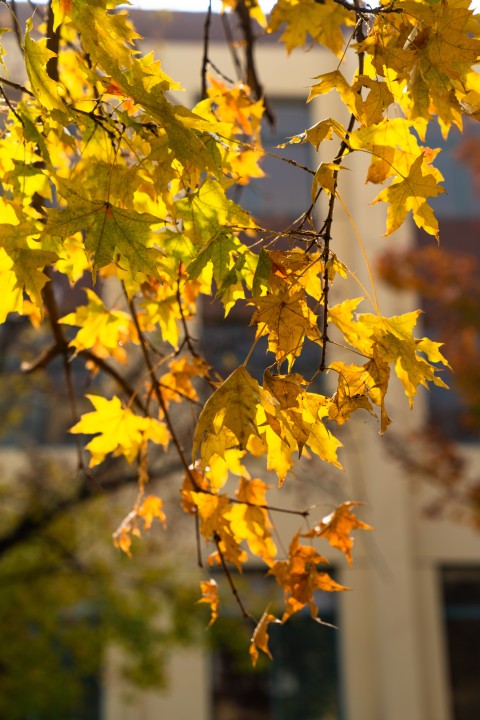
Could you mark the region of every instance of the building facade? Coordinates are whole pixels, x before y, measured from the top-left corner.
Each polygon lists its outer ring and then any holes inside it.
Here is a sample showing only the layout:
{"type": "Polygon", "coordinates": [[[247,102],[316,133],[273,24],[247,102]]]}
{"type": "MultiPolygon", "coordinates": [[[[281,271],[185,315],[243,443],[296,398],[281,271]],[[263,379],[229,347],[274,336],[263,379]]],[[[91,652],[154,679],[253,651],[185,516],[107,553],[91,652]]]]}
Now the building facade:
{"type": "MultiPolygon", "coordinates": [[[[480,667],[478,649],[472,649],[472,637],[479,638],[480,536],[473,529],[444,520],[428,520],[424,510],[436,491],[412,483],[404,466],[394,458],[374,425],[361,419],[348,431],[345,473],[327,482],[327,493],[366,502],[361,516],[376,530],[357,539],[353,569],[339,563],[335,578],[353,590],[335,596],[334,618],[339,629],[334,643],[323,638],[319,641],[336,648],[329,661],[337,700],[330,706],[326,698],[323,711],[297,709],[297,715],[287,709],[287,690],[280,705],[272,700],[257,718],[311,720],[471,720],[480,713],[480,696],[474,677],[480,667]]],[[[214,697],[223,691],[216,686],[216,660],[203,651],[177,655],[172,661],[170,690],[167,694],[142,696],[130,710],[120,702],[121,691],[114,682],[106,688],[105,720],[169,717],[178,719],[219,720],[256,716],[244,696],[244,709],[223,711],[214,697]]],[[[288,136],[327,117],[339,117],[335,92],[304,104],[313,77],[333,68],[332,57],[317,49],[295,53],[287,59],[283,46],[268,42],[257,46],[259,74],[280,119],[271,146],[288,136]]],[[[187,91],[183,98],[189,105],[197,97],[202,53],[202,15],[158,17],[158,38],[149,23],[145,44],[159,52],[165,71],[181,81],[187,91]]],[[[340,189],[373,264],[389,242],[406,249],[417,241],[413,224],[406,223],[391,239],[384,239],[384,211],[377,206],[367,207],[377,192],[363,182],[366,166],[365,158],[353,156],[350,171],[342,174],[340,189]]],[[[368,275],[354,230],[346,214],[336,218],[335,253],[351,267],[358,268],[359,279],[368,286],[368,275]]],[[[421,428],[428,411],[428,396],[421,395],[412,413],[399,387],[394,392],[393,432],[400,437],[421,428]]],[[[293,174],[284,173],[274,187],[283,184],[273,198],[253,198],[254,211],[282,214],[285,208],[294,212],[300,194],[309,190],[298,186],[293,174]]],[[[419,300],[411,295],[399,295],[379,283],[377,288],[383,313],[393,315],[417,308],[419,300]]],[[[209,51],[215,63],[227,75],[234,74],[230,54],[217,27],[209,51]]],[[[315,497],[322,482],[317,465],[303,487],[297,482],[292,492],[301,501],[315,497]]],[[[463,447],[474,471],[480,461],[480,446],[471,442],[463,447]]],[[[473,203],[466,212],[470,220],[478,211],[473,203]]],[[[452,219],[451,203],[444,213],[452,219]]]]}

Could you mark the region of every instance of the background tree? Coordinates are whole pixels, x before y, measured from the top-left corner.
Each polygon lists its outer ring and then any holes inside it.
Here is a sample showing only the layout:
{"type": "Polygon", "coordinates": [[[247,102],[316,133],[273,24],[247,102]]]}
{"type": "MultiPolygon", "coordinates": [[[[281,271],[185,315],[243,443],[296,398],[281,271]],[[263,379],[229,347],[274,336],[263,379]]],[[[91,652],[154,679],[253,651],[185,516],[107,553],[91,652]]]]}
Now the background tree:
{"type": "MultiPolygon", "coordinates": [[[[434,517],[449,516],[478,528],[480,481],[474,467],[462,453],[459,442],[477,442],[480,431],[479,363],[479,295],[478,282],[479,258],[476,240],[476,215],[463,218],[463,232],[459,229],[455,235],[443,237],[440,247],[432,247],[423,237],[418,244],[406,251],[388,249],[380,259],[378,269],[382,279],[398,291],[414,291],[420,298],[425,311],[424,324],[427,333],[445,344],[445,353],[453,370],[450,384],[454,392],[449,394],[440,402],[441,398],[433,398],[433,406],[427,414],[426,424],[421,433],[410,434],[407,441],[402,436],[389,438],[392,449],[397,458],[408,467],[409,474],[434,484],[440,493],[436,500],[425,508],[434,517]]],[[[455,174],[446,180],[473,187],[472,202],[476,202],[480,145],[473,125],[465,138],[444,148],[455,166],[455,174]]]]}
{"type": "MultiPolygon", "coordinates": [[[[28,83],[1,77],[7,115],[0,142],[3,188],[0,204],[1,321],[16,313],[29,319],[34,328],[47,327],[52,341],[22,367],[26,373],[42,372],[56,359],[62,363],[74,436],[90,435],[88,467],[80,442],[78,449],[78,483],[93,483],[108,457],[120,457],[137,470],[138,496],[115,535],[115,543],[129,554],[132,537],[155,519],[165,521],[164,498],[149,492],[152,456],[161,448],[174,450],[183,472],[182,507],[198,530],[197,562],[203,565],[200,538],[209,544],[208,564],[221,566],[245,617],[251,617],[236,587],[232,568],[240,570],[253,554],[284,592],[285,608],[278,616],[267,610],[256,623],[250,653],[255,663],[261,650],[268,655],[268,625],[286,621],[305,606],[319,620],[314,591],[343,591],[322,566],[327,562],[312,541],[327,542],[351,559],[351,529],[368,527],[354,515],[355,502],[347,501],[294,535],[284,556],[279,554],[272,530],[276,512],[293,513],[308,519],[309,511],[270,504],[267,484],[257,469],[275,472],[281,486],[303,452],[341,469],[341,446],[334,429],[365,409],[383,434],[389,425],[388,390],[392,370],[400,381],[411,406],[420,385],[445,387],[437,366],[449,366],[437,342],[413,335],[419,311],[392,317],[383,316],[374,289],[361,288],[372,312],[356,313],[362,298],[350,298],[332,306],[330,288],[351,273],[335,253],[334,230],[338,205],[349,206],[338,179],[352,152],[371,156],[367,180],[385,186],[374,200],[388,205],[386,235],[394,233],[409,216],[427,233],[438,238],[438,224],[428,200],[443,192],[434,150],[423,144],[428,123],[438,122],[443,133],[479,111],[474,66],[479,54],[478,22],[464,0],[434,3],[399,0],[375,8],[331,0],[278,0],[267,21],[256,0],[226,0],[224,8],[238,14],[245,42],[243,65],[250,85],[229,83],[220,75],[208,84],[210,9],[205,24],[202,100],[192,110],[172,103],[167,94],[178,87],[153,57],[135,52],[137,36],[126,11],[118,11],[116,0],[51,0],[44,22],[37,13],[24,27],[14,24],[23,48],[28,83]],[[312,177],[311,203],[296,221],[282,230],[264,227],[231,198],[231,189],[261,175],[260,125],[265,108],[254,62],[255,21],[268,33],[280,30],[288,53],[311,39],[332,51],[332,64],[313,84],[307,101],[336,90],[351,116],[347,124],[330,117],[284,141],[332,148],[330,161],[302,170],[312,177]],[[234,306],[244,305],[257,332],[245,360],[225,379],[202,358],[192,330],[199,295],[219,298],[227,315],[234,306]],[[79,410],[74,391],[74,369],[77,365],[98,378],[86,413],[79,410]],[[66,311],[59,303],[54,283],[60,275],[74,294],[81,280],[85,297],[66,311]],[[249,370],[249,359],[263,336],[269,343],[262,386],[249,370]],[[316,365],[307,376],[298,373],[296,362],[308,344],[318,348],[316,365]],[[342,74],[342,57],[351,45],[358,56],[358,68],[353,79],[342,74]],[[327,371],[338,380],[332,396],[319,392],[315,381],[327,371]],[[335,357],[336,345],[350,348],[352,363],[335,357]],[[200,403],[204,408],[186,429],[185,417],[193,418],[200,403]],[[325,196],[324,210],[316,210],[320,196],[325,196]]],[[[201,581],[202,596],[216,619],[220,603],[214,579],[201,581]]]]}

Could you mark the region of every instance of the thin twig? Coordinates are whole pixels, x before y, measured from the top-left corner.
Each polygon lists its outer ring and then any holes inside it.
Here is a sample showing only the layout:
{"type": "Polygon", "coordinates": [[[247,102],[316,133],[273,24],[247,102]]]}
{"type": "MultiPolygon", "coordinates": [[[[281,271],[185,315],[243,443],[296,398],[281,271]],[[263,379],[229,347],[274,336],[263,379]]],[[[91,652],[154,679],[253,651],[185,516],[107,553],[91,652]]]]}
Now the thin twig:
{"type": "Polygon", "coordinates": [[[203,568],[203,563],[201,547],[200,526],[198,511],[198,508],[195,514],[195,535],[196,541],[197,557],[197,561],[198,567],[203,568]]]}
{"type": "Polygon", "coordinates": [[[86,349],[79,352],[78,354],[93,363],[116,381],[130,399],[142,412],[146,413],[146,407],[134,389],[127,381],[115,368],[110,365],[102,358],[98,356],[90,350],[86,349]]]}
{"type": "MultiPolygon", "coordinates": [[[[324,372],[326,368],[326,348],[329,341],[328,334],[328,316],[329,304],[328,306],[330,284],[328,262],[330,253],[331,231],[335,203],[337,195],[338,175],[343,156],[349,148],[347,140],[354,127],[356,120],[356,116],[352,112],[346,132],[345,138],[342,142],[337,156],[333,161],[338,167],[333,173],[333,189],[330,196],[327,215],[320,233],[324,240],[324,247],[322,255],[322,259],[324,263],[323,284],[323,316],[322,339],[322,353],[319,368],[319,372],[324,372]]],[[[363,22],[360,11],[357,6],[358,11],[357,16],[357,26],[355,32],[356,39],[360,42],[364,39],[363,22]]],[[[364,52],[358,54],[358,71],[360,77],[363,74],[364,66],[364,52]]],[[[361,88],[359,88],[357,94],[361,94],[361,88]]]]}
{"type": "Polygon", "coordinates": [[[20,51],[23,53],[23,44],[22,40],[20,24],[19,23],[17,9],[15,0],[10,0],[10,3],[5,2],[10,11],[12,15],[13,23],[13,27],[14,33],[16,37],[17,43],[20,51]]]}
{"type": "Polygon", "coordinates": [[[192,356],[196,358],[200,358],[200,356],[193,346],[191,337],[188,330],[186,319],[184,314],[182,302],[181,298],[180,283],[180,265],[178,271],[176,297],[179,310],[181,318],[181,321],[184,333],[184,340],[192,356]]]}
{"type": "Polygon", "coordinates": [[[252,22],[248,8],[244,0],[237,0],[235,11],[239,19],[244,38],[246,82],[253,91],[257,100],[263,99],[264,110],[264,114],[271,126],[275,126],[275,116],[265,95],[264,89],[258,77],[254,56],[255,37],[252,27],[252,22]]]}
{"type": "Polygon", "coordinates": [[[235,43],[230,26],[227,14],[222,12],[221,16],[222,22],[227,43],[231,53],[233,62],[237,75],[237,79],[241,80],[243,76],[243,72],[236,48],[235,43]]]}
{"type": "MultiPolygon", "coordinates": [[[[378,15],[392,13],[400,13],[404,10],[400,7],[394,7],[394,1],[389,5],[372,8],[367,5],[359,7],[359,5],[350,3],[346,0],[333,0],[338,4],[347,10],[362,15],[378,15]]],[[[316,0],[316,2],[323,2],[323,0],[316,0]]]]}
{"type": "Polygon", "coordinates": [[[220,77],[228,83],[233,85],[236,82],[228,76],[223,72],[220,69],[211,59],[208,59],[208,64],[218,75],[220,77]]]}
{"type": "Polygon", "coordinates": [[[24,122],[20,115],[17,112],[12,103],[8,97],[5,93],[0,83],[0,94],[3,98],[7,106],[23,127],[24,127],[24,122]]]}
{"type": "Polygon", "coordinates": [[[250,613],[248,613],[241,599],[232,577],[231,573],[226,563],[224,556],[220,547],[221,538],[216,532],[213,537],[220,559],[224,573],[228,581],[233,594],[242,614],[245,619],[254,619],[250,613]]]}
{"type": "MultiPolygon", "coordinates": [[[[32,537],[41,532],[60,516],[94,498],[99,496],[99,490],[104,494],[113,493],[127,486],[138,482],[138,473],[124,474],[109,479],[106,472],[107,481],[102,483],[102,476],[96,478],[95,485],[91,481],[91,477],[85,473],[81,473],[85,478],[73,494],[65,498],[60,498],[52,506],[39,508],[35,507],[32,512],[23,516],[19,523],[0,538],[0,558],[14,548],[26,542],[32,537]]],[[[177,463],[162,469],[162,478],[169,472],[174,472],[178,467],[177,463]]],[[[155,481],[155,477],[151,479],[155,481]]]]}
{"type": "Polygon", "coordinates": [[[209,60],[208,57],[210,30],[212,14],[212,0],[209,0],[209,4],[205,19],[203,45],[203,56],[201,70],[201,100],[205,99],[207,96],[207,69],[209,60]]]}
{"type": "Polygon", "coordinates": [[[2,84],[17,90],[30,96],[30,97],[34,97],[34,93],[32,92],[24,86],[18,83],[12,81],[0,75],[0,84],[2,84]]]}
{"type": "Polygon", "coordinates": [[[177,451],[180,461],[193,485],[196,491],[198,489],[198,485],[190,466],[186,458],[182,447],[172,422],[155,373],[155,369],[151,360],[145,338],[141,329],[138,318],[133,299],[128,299],[129,307],[138,335],[141,348],[152,384],[154,393],[158,403],[162,411],[173,443],[177,451]]]}
{"type": "MultiPolygon", "coordinates": [[[[63,328],[59,320],[60,316],[57,301],[53,290],[52,279],[46,284],[42,291],[43,301],[48,314],[49,323],[54,337],[57,353],[63,355],[63,363],[66,387],[71,411],[72,424],[76,424],[78,417],[70,361],[71,350],[63,328]]],[[[76,444],[79,469],[85,472],[85,467],[83,457],[83,451],[80,438],[76,437],[76,444]]],[[[50,351],[50,360],[55,356],[50,351]]]]}

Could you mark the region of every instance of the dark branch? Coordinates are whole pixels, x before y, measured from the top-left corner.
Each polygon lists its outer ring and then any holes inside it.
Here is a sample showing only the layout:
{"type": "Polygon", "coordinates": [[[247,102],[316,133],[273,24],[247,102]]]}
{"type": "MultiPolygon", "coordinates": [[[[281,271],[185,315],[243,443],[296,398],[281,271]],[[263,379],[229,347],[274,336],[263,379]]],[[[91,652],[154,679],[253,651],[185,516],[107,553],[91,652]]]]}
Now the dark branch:
{"type": "MultiPolygon", "coordinates": [[[[15,527],[0,538],[0,557],[23,543],[28,542],[31,538],[47,529],[50,524],[58,519],[64,514],[80,507],[86,502],[97,497],[103,497],[114,493],[125,487],[136,484],[138,480],[138,473],[128,474],[124,473],[111,477],[111,468],[106,468],[104,475],[97,476],[95,484],[91,482],[90,476],[84,475],[79,487],[72,495],[60,499],[49,506],[41,508],[36,507],[22,518],[15,527]]],[[[158,479],[174,471],[179,467],[176,461],[163,466],[158,475],[158,479]]],[[[157,478],[153,475],[151,479],[153,483],[157,478]]]]}
{"type": "Polygon", "coordinates": [[[245,44],[245,62],[246,82],[253,92],[257,100],[263,99],[265,111],[265,115],[271,126],[275,125],[275,117],[271,108],[266,98],[264,89],[258,77],[254,55],[255,36],[253,32],[252,23],[248,8],[244,0],[238,0],[236,6],[235,10],[239,18],[245,44]]]}
{"type": "Polygon", "coordinates": [[[207,69],[209,61],[208,54],[209,56],[209,42],[212,11],[212,7],[211,0],[209,0],[209,5],[206,16],[204,27],[203,56],[201,71],[201,99],[207,98],[207,69]]]}

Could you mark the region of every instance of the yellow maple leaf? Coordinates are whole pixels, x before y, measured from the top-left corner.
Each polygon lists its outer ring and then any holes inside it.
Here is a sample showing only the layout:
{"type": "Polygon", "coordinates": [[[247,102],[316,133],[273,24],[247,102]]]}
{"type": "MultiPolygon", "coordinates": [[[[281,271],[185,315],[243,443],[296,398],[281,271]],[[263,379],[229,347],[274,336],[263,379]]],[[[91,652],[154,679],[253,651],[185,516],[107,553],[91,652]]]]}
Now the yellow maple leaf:
{"type": "Polygon", "coordinates": [[[372,351],[371,330],[357,323],[355,313],[357,306],[362,302],[363,298],[357,297],[342,302],[329,308],[329,321],[333,322],[339,329],[342,333],[346,341],[352,346],[368,357],[372,351]]]}
{"type": "Polygon", "coordinates": [[[81,279],[85,271],[90,269],[90,265],[87,258],[82,238],[80,233],[68,238],[67,238],[59,245],[58,250],[59,258],[55,264],[55,268],[61,273],[67,276],[71,285],[74,285],[77,281],[81,279]]]}
{"type": "Polygon", "coordinates": [[[344,469],[343,468],[337,456],[338,449],[344,445],[330,432],[321,418],[328,417],[330,404],[330,400],[320,395],[305,392],[302,397],[302,420],[304,429],[308,433],[305,444],[320,458],[340,469],[344,469]]]}
{"type": "Polygon", "coordinates": [[[244,367],[240,366],[222,383],[207,401],[198,419],[194,435],[192,455],[194,461],[200,447],[203,467],[208,466],[210,457],[213,452],[223,457],[227,448],[236,447],[245,449],[250,436],[259,434],[256,423],[257,407],[260,400],[260,389],[257,381],[252,378],[244,367]],[[214,444],[207,450],[209,441],[214,444]]]}
{"type": "Polygon", "coordinates": [[[284,251],[265,251],[269,261],[270,280],[269,287],[273,284],[274,287],[279,286],[279,281],[289,286],[293,293],[301,287],[305,289],[306,293],[317,300],[322,296],[322,285],[321,278],[324,267],[320,253],[305,253],[299,248],[284,251]]]}
{"type": "Polygon", "coordinates": [[[264,434],[267,456],[267,466],[268,470],[273,470],[277,475],[279,482],[279,487],[282,486],[288,474],[295,462],[294,455],[298,450],[298,443],[287,427],[276,420],[275,415],[267,415],[265,420],[261,424],[265,426],[264,434]]]}
{"type": "MultiPolygon", "coordinates": [[[[176,290],[172,289],[169,282],[159,282],[152,278],[149,283],[144,283],[142,289],[144,296],[140,301],[138,319],[142,330],[150,331],[160,329],[163,341],[170,343],[174,347],[178,347],[179,335],[179,322],[182,317],[176,290]]],[[[190,317],[190,306],[186,303],[183,309],[184,317],[190,317]]]]}
{"type": "Polygon", "coordinates": [[[215,104],[215,116],[223,122],[235,124],[245,134],[259,140],[259,134],[264,108],[262,100],[253,101],[250,88],[243,83],[238,83],[232,87],[227,87],[223,82],[209,75],[210,86],[208,90],[208,95],[215,104]]]}
{"type": "Polygon", "coordinates": [[[297,375],[273,375],[267,370],[264,376],[265,387],[262,396],[262,406],[265,428],[264,435],[268,450],[269,468],[276,471],[281,485],[293,463],[292,456],[296,450],[300,456],[305,445],[322,459],[341,469],[342,467],[338,460],[337,453],[342,444],[328,429],[322,419],[328,417],[331,401],[324,396],[306,392],[302,386],[303,379],[297,375]]]}
{"type": "Polygon", "coordinates": [[[329,308],[329,318],[342,332],[347,342],[367,357],[371,358],[371,362],[364,366],[374,384],[370,389],[370,398],[382,408],[382,432],[389,422],[384,409],[384,400],[388,382],[388,373],[387,366],[393,363],[396,373],[403,385],[411,407],[419,384],[428,387],[428,381],[440,387],[448,387],[435,373],[437,369],[431,363],[440,363],[449,368],[448,362],[440,351],[441,344],[432,342],[425,338],[421,339],[414,338],[413,332],[421,310],[389,318],[371,314],[359,314],[354,319],[353,312],[361,300],[357,298],[329,308]],[[419,353],[424,353],[428,359],[423,358],[419,353]]]}
{"type": "Polygon", "coordinates": [[[189,496],[191,501],[195,504],[200,522],[200,532],[207,541],[213,540],[218,545],[218,550],[210,555],[209,564],[220,564],[219,552],[221,552],[224,560],[235,565],[239,572],[248,558],[247,553],[239,546],[244,538],[236,536],[230,515],[231,505],[229,498],[224,495],[216,495],[203,492],[191,492],[189,496]]]}
{"type": "Polygon", "coordinates": [[[363,366],[347,365],[341,362],[336,362],[329,365],[329,370],[336,370],[339,374],[337,389],[332,399],[332,403],[329,409],[329,418],[341,425],[349,420],[352,413],[359,409],[364,409],[373,415],[373,409],[369,397],[369,388],[367,384],[367,375],[363,366]]]}
{"type": "Polygon", "coordinates": [[[346,130],[340,123],[333,119],[329,118],[330,119],[323,120],[307,129],[301,136],[295,136],[298,138],[297,142],[302,142],[309,141],[317,151],[321,143],[325,140],[329,140],[333,137],[333,133],[343,140],[346,136],[346,130]]]}
{"type": "Polygon", "coordinates": [[[23,293],[22,288],[17,285],[17,277],[14,270],[14,263],[2,246],[0,249],[0,281],[2,289],[0,296],[0,322],[3,323],[6,319],[9,313],[16,312],[22,315],[23,301],[23,293]]]}
{"type": "Polygon", "coordinates": [[[63,317],[58,321],[64,324],[80,327],[75,337],[70,341],[70,345],[78,351],[93,348],[95,353],[101,357],[114,356],[118,361],[126,362],[126,357],[124,347],[125,342],[138,342],[135,329],[129,315],[123,311],[107,309],[102,301],[92,289],[85,289],[89,304],[77,307],[76,311],[63,317]]]}
{"type": "Polygon", "coordinates": [[[65,115],[66,107],[62,100],[62,96],[66,94],[65,89],[60,82],[52,80],[47,72],[46,67],[49,60],[55,57],[55,54],[46,47],[47,40],[43,39],[37,42],[31,38],[32,23],[32,19],[28,18],[26,25],[26,31],[24,41],[25,62],[28,75],[30,81],[33,89],[37,97],[44,106],[50,110],[56,110],[65,115]]]}
{"type": "Polygon", "coordinates": [[[316,200],[319,187],[325,189],[330,194],[336,193],[336,178],[340,170],[344,170],[345,168],[334,163],[327,163],[321,162],[315,174],[312,184],[312,190],[311,195],[313,204],[316,200]]]}
{"type": "Polygon", "coordinates": [[[357,111],[363,125],[368,126],[382,122],[385,109],[394,101],[394,96],[388,84],[377,79],[371,78],[366,75],[359,75],[351,90],[355,91],[355,96],[358,109],[357,111]],[[362,87],[368,88],[368,93],[364,101],[359,93],[362,87]]]}
{"type": "Polygon", "coordinates": [[[414,52],[415,60],[413,68],[410,72],[410,83],[409,90],[413,101],[412,114],[430,118],[432,114],[437,114],[445,138],[453,122],[462,130],[461,109],[457,94],[461,97],[464,83],[468,73],[476,62],[480,53],[480,41],[478,37],[478,21],[472,23],[474,10],[469,8],[470,0],[449,0],[448,2],[428,3],[405,2],[403,6],[408,18],[409,13],[416,20],[415,33],[411,35],[410,49],[414,52]]]}
{"type": "Polygon", "coordinates": [[[417,138],[412,132],[413,121],[403,118],[386,118],[375,124],[369,124],[350,134],[348,140],[349,145],[353,150],[360,149],[367,150],[372,156],[371,164],[367,176],[367,182],[382,183],[391,176],[407,177],[416,159],[423,153],[423,163],[425,170],[439,182],[443,180],[442,174],[430,164],[441,150],[420,146],[417,138]]]}
{"type": "Polygon", "coordinates": [[[347,11],[332,0],[326,0],[321,4],[313,0],[277,0],[269,19],[268,32],[275,32],[285,23],[286,27],[281,37],[289,54],[295,47],[304,46],[308,35],[321,44],[326,46],[340,58],[343,51],[344,41],[342,33],[342,27],[354,24],[352,17],[347,11]]]}
{"type": "Polygon", "coordinates": [[[70,429],[70,433],[81,434],[97,434],[85,447],[91,452],[90,467],[94,467],[103,461],[108,454],[123,455],[130,463],[135,460],[144,442],[150,439],[157,443],[167,447],[169,442],[169,434],[166,426],[154,419],[135,415],[129,408],[124,408],[119,398],[115,396],[110,400],[100,396],[86,395],[96,410],[81,416],[80,421],[70,429]]]}
{"type": "Polygon", "coordinates": [[[321,335],[317,325],[317,318],[308,306],[305,295],[305,291],[301,289],[293,293],[285,282],[275,291],[265,296],[254,297],[251,302],[258,306],[252,317],[251,324],[258,324],[256,335],[257,339],[264,335],[268,336],[268,350],[275,354],[276,361],[280,364],[286,360],[289,370],[295,360],[301,353],[305,337],[321,344],[321,335]]]}
{"type": "Polygon", "coordinates": [[[150,529],[154,519],[158,519],[161,524],[166,528],[166,516],[163,508],[164,504],[162,499],[156,496],[151,495],[144,498],[137,512],[138,517],[142,518],[144,522],[144,526],[145,530],[150,529]]]}
{"type": "Polygon", "coordinates": [[[204,377],[208,372],[209,367],[203,359],[184,356],[173,360],[168,365],[170,371],[160,376],[159,381],[160,389],[167,408],[170,402],[180,402],[185,399],[189,399],[194,401],[198,401],[198,395],[196,390],[192,383],[193,378],[198,377],[204,377]]]}
{"type": "Polygon", "coordinates": [[[276,547],[271,536],[271,525],[266,508],[260,506],[266,506],[266,497],[267,485],[259,479],[248,480],[240,477],[240,482],[236,494],[239,503],[232,506],[228,515],[234,535],[239,539],[246,540],[250,551],[255,555],[263,559],[267,566],[271,566],[276,555],[276,547]]]}
{"type": "Polygon", "coordinates": [[[374,203],[382,201],[389,203],[387,221],[387,228],[386,235],[393,233],[404,221],[411,210],[416,225],[438,239],[439,232],[438,227],[438,222],[431,207],[425,200],[430,197],[435,197],[444,192],[444,188],[440,187],[434,174],[425,166],[423,153],[412,164],[408,175],[384,190],[375,198],[374,203]],[[426,174],[423,174],[422,169],[426,170],[426,174]]]}
{"type": "Polygon", "coordinates": [[[379,356],[377,348],[372,348],[373,357],[364,366],[348,365],[342,362],[334,362],[328,368],[339,373],[338,385],[329,408],[329,418],[341,425],[349,420],[352,413],[359,409],[364,409],[373,414],[371,402],[379,406],[381,410],[381,433],[385,431],[390,422],[385,407],[385,396],[387,391],[390,374],[390,366],[379,356]]]}
{"type": "Polygon", "coordinates": [[[343,102],[347,107],[351,113],[358,114],[357,105],[357,95],[345,78],[338,69],[331,72],[320,75],[315,77],[319,82],[312,85],[307,100],[308,103],[314,98],[327,93],[335,89],[339,94],[343,102]]]}

